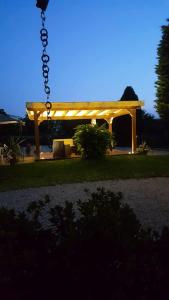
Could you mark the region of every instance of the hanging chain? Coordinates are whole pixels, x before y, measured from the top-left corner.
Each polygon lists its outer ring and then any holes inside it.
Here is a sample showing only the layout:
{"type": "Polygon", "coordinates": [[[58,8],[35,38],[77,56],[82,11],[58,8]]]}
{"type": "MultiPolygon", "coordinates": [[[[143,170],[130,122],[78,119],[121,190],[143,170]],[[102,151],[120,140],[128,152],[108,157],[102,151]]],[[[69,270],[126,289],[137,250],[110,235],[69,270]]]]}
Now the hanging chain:
{"type": "Polygon", "coordinates": [[[42,29],[40,31],[40,36],[43,48],[41,59],[42,61],[42,72],[44,80],[44,89],[47,99],[45,104],[47,112],[47,120],[49,120],[51,119],[50,115],[50,111],[52,107],[52,103],[49,101],[50,93],[50,88],[48,84],[49,82],[49,68],[48,64],[50,59],[49,55],[47,53],[46,49],[48,45],[48,31],[45,27],[45,20],[46,22],[45,11],[43,10],[41,10],[42,29]]]}

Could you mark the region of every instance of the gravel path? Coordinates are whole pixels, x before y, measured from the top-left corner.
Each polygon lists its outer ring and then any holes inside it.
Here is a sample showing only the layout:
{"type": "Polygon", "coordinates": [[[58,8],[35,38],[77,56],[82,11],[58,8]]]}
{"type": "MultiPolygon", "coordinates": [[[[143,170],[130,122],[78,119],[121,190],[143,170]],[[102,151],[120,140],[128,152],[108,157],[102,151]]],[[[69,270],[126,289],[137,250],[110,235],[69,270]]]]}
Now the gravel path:
{"type": "MultiPolygon", "coordinates": [[[[88,197],[84,190],[86,188],[91,191],[95,191],[97,187],[104,187],[115,192],[119,191],[123,193],[123,201],[128,203],[134,210],[138,218],[144,226],[148,227],[150,226],[154,229],[160,231],[164,225],[169,225],[169,178],[150,178],[146,179],[141,179],[115,180],[92,182],[88,182],[73,184],[59,184],[55,186],[42,187],[38,188],[32,188],[20,190],[5,192],[0,192],[0,206],[5,206],[9,208],[14,208],[17,210],[22,210],[26,208],[29,202],[36,200],[43,199],[46,194],[50,195],[51,201],[51,207],[57,203],[63,203],[65,200],[70,201],[75,201],[79,199],[85,199],[88,197]]],[[[47,219],[45,218],[42,222],[47,223],[47,219]]]]}

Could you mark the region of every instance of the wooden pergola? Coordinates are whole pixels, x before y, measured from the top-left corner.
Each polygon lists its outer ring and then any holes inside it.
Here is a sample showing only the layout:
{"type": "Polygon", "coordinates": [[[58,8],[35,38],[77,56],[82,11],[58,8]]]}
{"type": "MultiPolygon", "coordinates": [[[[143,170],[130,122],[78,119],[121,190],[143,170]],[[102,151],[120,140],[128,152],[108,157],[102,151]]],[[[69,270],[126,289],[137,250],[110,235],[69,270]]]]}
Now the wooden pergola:
{"type": "MultiPolygon", "coordinates": [[[[87,119],[91,119],[91,124],[96,124],[96,119],[105,119],[109,126],[109,131],[112,132],[112,123],[114,118],[124,115],[130,115],[132,122],[132,153],[135,153],[136,149],[136,109],[140,109],[144,105],[144,101],[103,101],[101,102],[52,102],[52,108],[50,112],[50,116],[51,120],[68,120],[87,119]]],[[[37,158],[40,158],[40,148],[39,129],[39,125],[42,121],[47,120],[47,111],[45,106],[45,102],[26,102],[26,108],[28,115],[29,119],[34,121],[35,127],[35,138],[36,152],[37,158]]]]}

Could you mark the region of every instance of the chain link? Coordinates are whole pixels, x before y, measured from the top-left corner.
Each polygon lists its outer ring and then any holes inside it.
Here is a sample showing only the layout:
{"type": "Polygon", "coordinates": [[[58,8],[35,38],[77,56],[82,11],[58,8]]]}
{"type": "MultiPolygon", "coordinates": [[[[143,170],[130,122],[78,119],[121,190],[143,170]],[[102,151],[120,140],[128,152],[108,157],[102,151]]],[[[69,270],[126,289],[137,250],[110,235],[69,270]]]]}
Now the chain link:
{"type": "Polygon", "coordinates": [[[44,80],[44,91],[46,95],[47,99],[45,104],[47,112],[47,120],[51,120],[50,113],[52,107],[52,103],[49,100],[50,94],[49,79],[49,68],[48,64],[50,60],[50,58],[48,54],[47,53],[46,48],[48,45],[48,31],[45,27],[45,23],[46,19],[45,12],[44,10],[41,10],[42,29],[40,31],[40,36],[42,44],[42,48],[43,47],[41,59],[42,63],[42,73],[44,80]]]}

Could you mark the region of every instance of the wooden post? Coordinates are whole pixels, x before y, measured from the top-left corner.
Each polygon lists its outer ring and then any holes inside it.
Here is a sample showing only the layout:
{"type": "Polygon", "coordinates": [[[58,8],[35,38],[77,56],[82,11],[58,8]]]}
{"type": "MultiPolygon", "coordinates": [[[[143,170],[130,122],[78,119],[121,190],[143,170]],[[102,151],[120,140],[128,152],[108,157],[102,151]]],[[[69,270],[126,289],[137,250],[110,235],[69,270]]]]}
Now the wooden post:
{"type": "MultiPolygon", "coordinates": [[[[108,129],[111,135],[113,131],[112,129],[113,117],[112,117],[108,119],[105,119],[105,120],[108,124],[108,129]]],[[[111,145],[110,150],[109,148],[107,153],[110,155],[112,154],[112,150],[114,146],[113,143],[113,141],[111,141],[111,145]]]]}
{"type": "Polygon", "coordinates": [[[91,124],[92,126],[96,125],[96,119],[91,119],[91,124]]]}
{"type": "Polygon", "coordinates": [[[109,118],[111,119],[105,119],[108,124],[109,128],[108,128],[110,133],[112,134],[113,131],[112,130],[113,117],[109,118]]]}
{"type": "Polygon", "coordinates": [[[131,116],[132,120],[132,153],[135,153],[136,151],[136,109],[133,109],[132,112],[131,116]]]}
{"type": "Polygon", "coordinates": [[[35,140],[35,145],[36,149],[35,151],[36,159],[39,160],[40,158],[40,142],[39,131],[38,120],[38,116],[36,112],[34,114],[34,124],[35,140]]]}
{"type": "Polygon", "coordinates": [[[109,127],[109,131],[112,135],[112,122],[110,122],[108,123],[109,127]]]}

